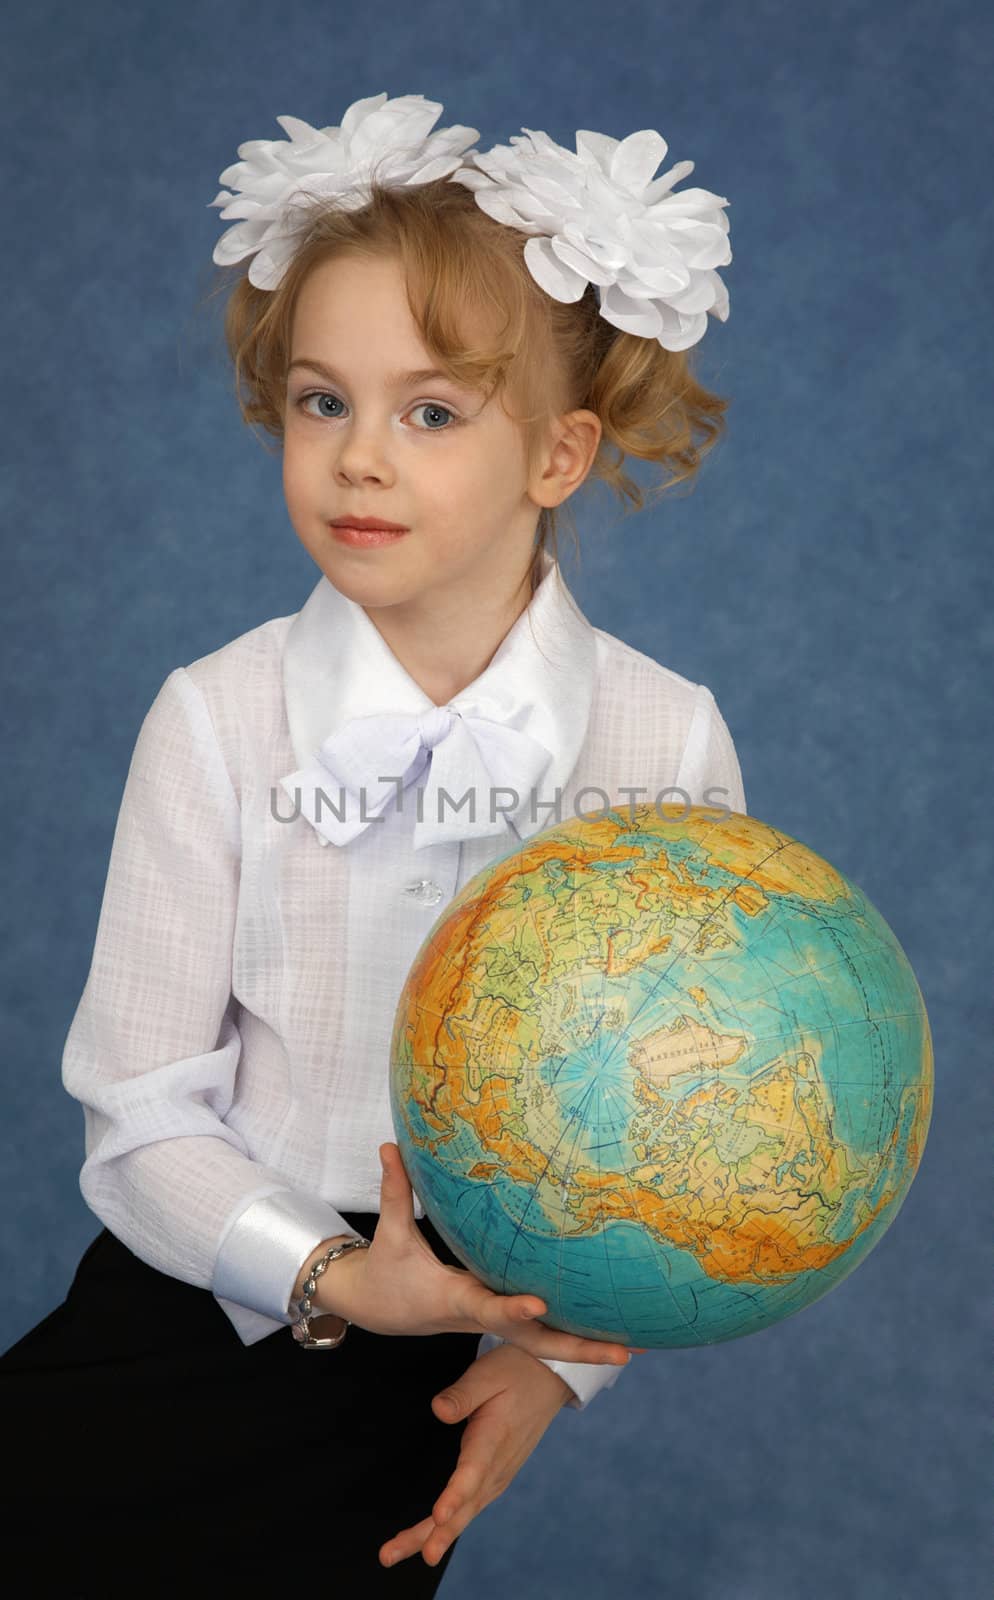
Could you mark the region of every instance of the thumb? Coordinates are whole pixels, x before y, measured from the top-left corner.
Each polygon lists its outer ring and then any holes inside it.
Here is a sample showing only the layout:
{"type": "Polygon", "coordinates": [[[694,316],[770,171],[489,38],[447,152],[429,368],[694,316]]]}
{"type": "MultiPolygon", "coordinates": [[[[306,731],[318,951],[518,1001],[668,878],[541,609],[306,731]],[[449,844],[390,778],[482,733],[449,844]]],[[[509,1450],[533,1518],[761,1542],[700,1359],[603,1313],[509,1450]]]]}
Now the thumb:
{"type": "Polygon", "coordinates": [[[449,1387],[435,1396],[432,1401],[432,1407],[437,1417],[444,1422],[453,1423],[459,1421],[472,1410],[471,1400],[467,1389],[457,1384],[449,1387]]]}
{"type": "Polygon", "coordinates": [[[396,1144],[388,1142],[378,1147],[382,1170],[381,1183],[381,1195],[391,1202],[411,1196],[410,1184],[400,1154],[399,1148],[396,1144]]]}

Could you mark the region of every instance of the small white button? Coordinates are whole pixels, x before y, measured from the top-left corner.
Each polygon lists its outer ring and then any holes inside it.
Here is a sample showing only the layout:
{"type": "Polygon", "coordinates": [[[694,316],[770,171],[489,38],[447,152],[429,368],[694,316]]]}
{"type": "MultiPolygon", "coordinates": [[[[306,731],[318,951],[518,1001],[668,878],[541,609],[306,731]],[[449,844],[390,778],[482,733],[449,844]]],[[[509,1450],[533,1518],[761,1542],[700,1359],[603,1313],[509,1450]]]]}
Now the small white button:
{"type": "Polygon", "coordinates": [[[403,892],[421,904],[430,906],[438,903],[443,896],[443,890],[437,883],[429,879],[417,879],[404,886],[403,892]]]}

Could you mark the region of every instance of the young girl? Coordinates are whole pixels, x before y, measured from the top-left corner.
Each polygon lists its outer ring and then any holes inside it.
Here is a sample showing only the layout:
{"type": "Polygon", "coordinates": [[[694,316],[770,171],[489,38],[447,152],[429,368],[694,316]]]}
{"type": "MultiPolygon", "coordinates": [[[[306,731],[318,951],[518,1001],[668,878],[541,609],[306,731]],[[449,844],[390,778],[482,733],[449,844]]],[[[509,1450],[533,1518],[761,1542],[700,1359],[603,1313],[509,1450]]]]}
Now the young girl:
{"type": "Polygon", "coordinates": [[[466,151],[475,129],[433,129],[438,103],[379,95],[352,104],[336,129],[279,118],[290,140],[244,144],[214,204],[239,221],[217,244],[218,264],[251,263],[232,288],[225,323],[244,417],[280,439],[289,519],[321,575],[300,612],[268,621],[166,678],[141,727],[121,804],[89,977],[66,1042],[62,1080],[86,1115],[81,1193],[105,1227],[81,1259],[66,1300],[0,1359],[8,1456],[19,1468],[3,1536],[6,1566],[71,1575],[72,1594],[171,1591],[178,1577],[345,1582],[347,1594],[433,1595],[463,1529],[507,1486],[564,1403],[581,1410],[630,1356],[624,1345],[573,1337],[544,1324],[541,1298],[493,1293],[452,1255],[413,1193],[392,1135],[387,1072],[392,1021],[406,974],[433,921],[473,875],[555,821],[652,799],[746,809],[736,751],[711,693],[588,623],[567,591],[552,553],[556,510],[592,475],[642,504],[619,462],[631,453],[690,477],[719,434],[724,403],[694,381],[686,353],[728,301],[714,266],[730,260],[723,199],[698,189],[668,193],[692,162],[649,181],[667,146],[650,130],[618,141],[582,131],[575,156],[538,132],[484,155],[466,151]]]}

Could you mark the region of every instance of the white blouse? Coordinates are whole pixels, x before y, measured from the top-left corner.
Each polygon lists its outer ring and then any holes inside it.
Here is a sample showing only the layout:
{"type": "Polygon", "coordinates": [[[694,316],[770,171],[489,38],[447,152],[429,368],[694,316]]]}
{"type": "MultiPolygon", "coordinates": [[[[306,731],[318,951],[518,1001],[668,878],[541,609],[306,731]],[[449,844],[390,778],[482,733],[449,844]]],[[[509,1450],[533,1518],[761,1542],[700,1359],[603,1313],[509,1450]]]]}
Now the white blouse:
{"type": "MultiPolygon", "coordinates": [[[[587,622],[547,553],[541,583],[480,676],[446,706],[465,717],[501,714],[552,753],[530,813],[492,822],[479,804],[480,828],[449,827],[423,804],[404,803],[414,786],[344,844],[331,839],[342,793],[325,773],[323,807],[304,783],[323,741],[356,715],[430,712],[435,704],[405,670],[365,611],[322,576],[299,613],[265,622],[166,678],[141,724],[117,821],[89,975],[64,1045],[64,1087],[85,1109],[85,1157],[78,1181],[88,1208],[140,1258],[159,1270],[211,1292],[246,1345],[296,1320],[289,1299],[302,1264],[323,1239],[354,1232],[340,1212],[380,1210],[379,1144],[394,1140],[387,1072],[394,1013],[408,971],[429,927],[473,875],[558,818],[552,806],[559,788],[562,821],[613,805],[663,798],[746,811],[741,775],[731,736],[711,693],[587,622]]],[[[576,1410],[625,1370],[608,1364],[548,1362],[573,1387],[576,1410]]],[[[483,1335],[480,1353],[501,1341],[483,1335]]]]}

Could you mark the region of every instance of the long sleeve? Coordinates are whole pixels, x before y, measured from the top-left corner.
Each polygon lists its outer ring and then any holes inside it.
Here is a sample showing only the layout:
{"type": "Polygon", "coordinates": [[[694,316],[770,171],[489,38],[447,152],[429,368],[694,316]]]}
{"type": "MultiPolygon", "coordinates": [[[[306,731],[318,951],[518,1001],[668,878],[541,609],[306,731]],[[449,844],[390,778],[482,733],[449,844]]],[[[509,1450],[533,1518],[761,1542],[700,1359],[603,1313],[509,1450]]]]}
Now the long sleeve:
{"type": "Polygon", "coordinates": [[[142,1260],[183,1281],[212,1291],[247,1343],[293,1320],[288,1303],[301,1264],[324,1238],[354,1233],[336,1209],[317,1196],[295,1192],[281,1173],[251,1158],[243,1140],[223,1119],[231,1107],[242,1045],[230,983],[241,857],[240,808],[203,696],[187,670],[179,667],[168,676],[145,718],[134,750],[116,827],[89,975],[64,1046],[62,1077],[65,1090],[84,1105],[85,1157],[79,1180],[82,1196],[95,1215],[142,1260]],[[238,1225],[251,1207],[250,1225],[238,1225]]]}
{"type": "MultiPolygon", "coordinates": [[[[731,811],[746,813],[746,804],[740,766],[732,737],[710,689],[700,683],[696,687],[694,707],[674,787],[686,792],[692,803],[717,807],[725,804],[731,811]]],[[[612,1386],[626,1368],[592,1363],[575,1363],[547,1360],[543,1363],[557,1371],[574,1390],[574,1397],[566,1404],[576,1410],[585,1409],[595,1395],[612,1386]]],[[[479,1355],[503,1342],[498,1336],[487,1334],[480,1339],[479,1355]]]]}
{"type": "Polygon", "coordinates": [[[710,689],[700,683],[696,688],[695,705],[675,784],[689,796],[692,803],[717,807],[725,805],[732,811],[745,813],[746,807],[741,770],[732,737],[710,689]]]}

